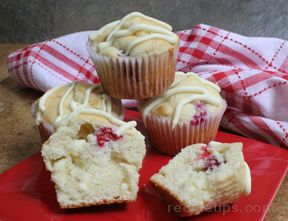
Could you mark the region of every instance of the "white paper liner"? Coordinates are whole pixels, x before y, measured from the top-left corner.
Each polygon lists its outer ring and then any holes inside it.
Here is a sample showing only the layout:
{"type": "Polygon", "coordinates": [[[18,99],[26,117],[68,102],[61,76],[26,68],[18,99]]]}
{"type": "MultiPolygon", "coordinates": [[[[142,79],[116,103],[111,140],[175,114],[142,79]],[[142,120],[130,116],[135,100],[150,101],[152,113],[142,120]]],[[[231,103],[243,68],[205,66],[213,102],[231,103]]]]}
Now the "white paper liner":
{"type": "Polygon", "coordinates": [[[153,147],[163,153],[171,155],[177,154],[183,148],[189,145],[197,143],[205,143],[207,144],[216,137],[221,119],[225,111],[226,107],[226,102],[223,101],[223,108],[217,113],[208,115],[204,122],[200,123],[197,125],[192,125],[189,121],[185,121],[179,122],[172,130],[172,122],[169,118],[149,114],[145,120],[144,118],[145,123],[148,133],[150,139],[153,147]]]}
{"type": "Polygon", "coordinates": [[[157,96],[171,85],[174,79],[176,67],[176,61],[178,49],[178,45],[168,52],[158,55],[142,57],[116,57],[116,58],[105,56],[98,54],[88,41],[87,47],[89,54],[93,61],[103,88],[112,97],[123,99],[144,99],[157,96]]]}

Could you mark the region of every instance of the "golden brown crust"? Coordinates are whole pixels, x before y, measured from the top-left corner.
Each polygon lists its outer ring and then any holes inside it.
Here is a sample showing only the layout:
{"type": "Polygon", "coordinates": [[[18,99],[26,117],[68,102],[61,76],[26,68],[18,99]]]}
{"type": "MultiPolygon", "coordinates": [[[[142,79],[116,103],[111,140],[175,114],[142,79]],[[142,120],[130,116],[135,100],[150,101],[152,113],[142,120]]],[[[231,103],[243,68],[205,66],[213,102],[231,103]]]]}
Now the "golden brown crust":
{"type": "Polygon", "coordinates": [[[117,204],[121,204],[129,202],[129,200],[120,200],[114,199],[116,200],[103,200],[99,202],[91,203],[85,203],[85,202],[77,204],[70,204],[68,205],[59,203],[61,209],[69,209],[85,207],[95,206],[106,205],[117,204]]]}
{"type": "Polygon", "coordinates": [[[174,212],[177,216],[181,217],[185,217],[197,215],[201,212],[200,211],[197,213],[190,212],[188,207],[185,204],[185,203],[180,200],[177,195],[176,195],[168,189],[163,185],[162,185],[156,181],[150,179],[150,181],[158,191],[165,202],[167,203],[169,212],[174,212]],[[171,207],[172,205],[172,209],[171,211],[171,207]]]}

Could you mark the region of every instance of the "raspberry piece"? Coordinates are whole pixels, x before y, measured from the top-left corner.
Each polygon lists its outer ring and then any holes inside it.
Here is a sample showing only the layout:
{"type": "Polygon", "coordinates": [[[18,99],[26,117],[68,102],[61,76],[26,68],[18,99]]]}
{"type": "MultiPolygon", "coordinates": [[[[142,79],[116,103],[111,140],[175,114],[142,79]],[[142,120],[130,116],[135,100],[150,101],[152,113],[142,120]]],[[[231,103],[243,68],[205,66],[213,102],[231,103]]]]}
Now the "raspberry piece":
{"type": "Polygon", "coordinates": [[[105,143],[105,142],[112,141],[116,141],[122,138],[124,136],[119,136],[114,132],[112,128],[106,127],[102,127],[102,129],[101,127],[96,135],[97,139],[97,144],[101,147],[103,147],[105,143]]]}
{"type": "Polygon", "coordinates": [[[208,148],[207,150],[208,146],[202,146],[201,148],[202,152],[200,156],[199,155],[199,159],[204,159],[210,156],[211,154],[212,153],[208,152],[208,148]]]}
{"type": "Polygon", "coordinates": [[[211,155],[211,156],[205,159],[204,167],[205,171],[210,170],[212,170],[217,167],[221,164],[214,155],[211,155]]]}
{"type": "Polygon", "coordinates": [[[207,109],[205,105],[199,102],[200,103],[195,104],[196,112],[196,113],[193,117],[191,121],[190,120],[191,125],[195,126],[201,123],[205,122],[205,121],[207,114],[207,109]]]}

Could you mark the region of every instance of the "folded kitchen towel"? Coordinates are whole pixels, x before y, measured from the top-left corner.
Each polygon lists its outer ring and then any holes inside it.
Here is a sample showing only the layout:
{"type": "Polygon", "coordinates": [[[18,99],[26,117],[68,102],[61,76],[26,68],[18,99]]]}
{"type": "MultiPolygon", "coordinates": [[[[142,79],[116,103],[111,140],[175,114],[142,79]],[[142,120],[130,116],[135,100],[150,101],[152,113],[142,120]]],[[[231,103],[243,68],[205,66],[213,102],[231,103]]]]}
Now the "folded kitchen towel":
{"type": "MultiPolygon", "coordinates": [[[[280,39],[270,38],[246,37],[204,24],[200,24],[188,30],[181,31],[177,33],[180,38],[180,46],[177,65],[177,70],[185,72],[192,71],[202,77],[218,84],[222,90],[222,96],[227,100],[228,108],[221,122],[222,127],[239,133],[245,136],[283,147],[288,147],[288,42],[280,39]]],[[[86,49],[86,43],[90,31],[68,35],[32,45],[16,51],[9,55],[7,61],[10,74],[18,83],[44,92],[53,87],[73,81],[86,81],[90,83],[95,83],[99,81],[96,71],[86,49]]]]}

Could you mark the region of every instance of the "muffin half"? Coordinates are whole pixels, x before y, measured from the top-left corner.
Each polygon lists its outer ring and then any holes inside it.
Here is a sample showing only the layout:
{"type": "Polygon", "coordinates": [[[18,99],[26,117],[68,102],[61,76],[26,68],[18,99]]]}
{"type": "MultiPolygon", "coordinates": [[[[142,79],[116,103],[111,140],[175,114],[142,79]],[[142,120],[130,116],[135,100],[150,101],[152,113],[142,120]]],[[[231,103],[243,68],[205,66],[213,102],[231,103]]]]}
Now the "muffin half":
{"type": "Polygon", "coordinates": [[[212,141],[209,145],[203,144],[195,144],[185,148],[164,166],[160,170],[157,174],[153,175],[150,180],[157,188],[170,207],[170,211],[174,211],[178,216],[188,216],[197,215],[202,212],[210,210],[212,208],[232,203],[236,201],[242,196],[249,195],[251,191],[251,179],[250,170],[247,164],[244,160],[242,152],[242,143],[220,143],[212,141]]]}
{"type": "Polygon", "coordinates": [[[139,171],[142,165],[142,161],[146,152],[144,137],[133,127],[137,124],[134,121],[126,123],[102,111],[94,110],[97,115],[91,120],[87,121],[78,116],[71,118],[68,125],[59,127],[55,133],[44,143],[42,150],[42,154],[46,167],[51,173],[51,180],[54,182],[58,201],[61,208],[74,208],[97,205],[128,202],[136,200],[138,189],[139,171]]]}

